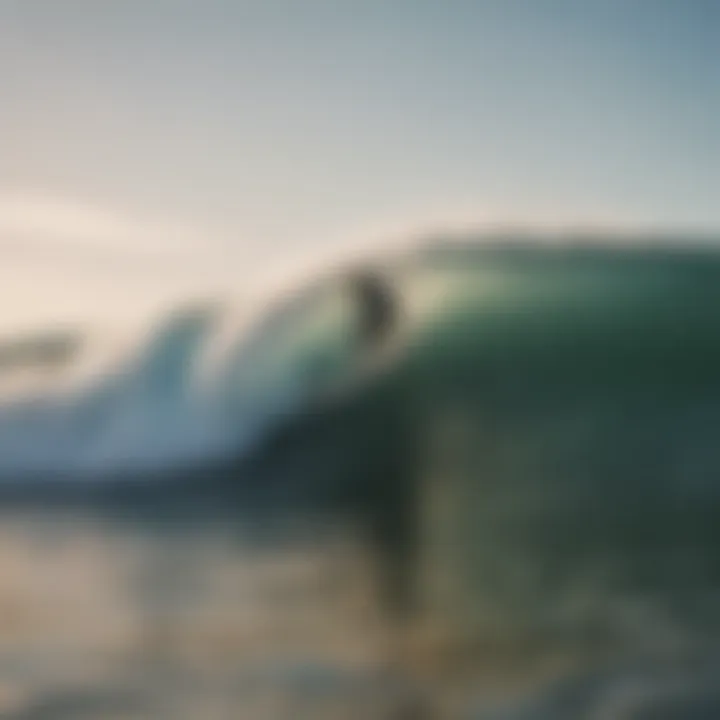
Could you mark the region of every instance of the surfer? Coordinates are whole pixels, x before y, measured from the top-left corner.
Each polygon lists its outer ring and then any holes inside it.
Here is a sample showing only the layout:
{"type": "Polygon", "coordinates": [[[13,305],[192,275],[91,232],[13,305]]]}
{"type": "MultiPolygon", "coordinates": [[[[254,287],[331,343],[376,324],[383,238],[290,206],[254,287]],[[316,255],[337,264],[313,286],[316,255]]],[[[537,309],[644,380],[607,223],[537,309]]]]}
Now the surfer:
{"type": "Polygon", "coordinates": [[[312,357],[304,369],[304,387],[311,390],[311,403],[316,407],[323,405],[335,405],[343,402],[357,393],[366,391],[382,377],[391,364],[394,349],[399,349],[398,336],[399,304],[391,285],[377,272],[369,268],[360,268],[341,278],[339,302],[349,301],[350,308],[346,339],[348,344],[343,351],[343,360],[340,366],[332,366],[328,371],[325,356],[312,357]]]}
{"type": "Polygon", "coordinates": [[[358,340],[362,354],[373,353],[385,344],[390,336],[396,328],[398,317],[397,303],[392,290],[379,274],[370,269],[361,269],[354,272],[349,279],[349,284],[353,295],[357,302],[359,315],[358,328],[358,340]]]}

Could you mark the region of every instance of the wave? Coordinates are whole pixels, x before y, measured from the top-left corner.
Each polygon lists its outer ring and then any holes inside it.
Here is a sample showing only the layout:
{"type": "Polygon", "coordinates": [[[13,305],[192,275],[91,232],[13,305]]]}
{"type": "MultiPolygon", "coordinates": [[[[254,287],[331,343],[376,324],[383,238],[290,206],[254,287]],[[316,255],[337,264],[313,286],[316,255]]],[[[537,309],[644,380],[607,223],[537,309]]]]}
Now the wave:
{"type": "MultiPolygon", "coordinates": [[[[45,394],[0,406],[0,477],[39,474],[99,477],[108,472],[152,470],[215,459],[252,449],[263,435],[290,414],[302,412],[326,387],[329,379],[353,373],[352,306],[337,286],[337,273],[253,310],[254,321],[242,325],[208,368],[206,360],[218,340],[224,315],[219,306],[190,306],[178,309],[156,327],[129,357],[95,379],[61,395],[45,394]]],[[[613,251],[607,248],[608,238],[574,247],[543,244],[535,240],[487,238],[485,242],[436,243],[423,246],[382,267],[407,313],[421,330],[414,346],[433,343],[439,353],[454,353],[459,364],[474,356],[470,340],[486,335],[507,312],[493,313],[494,306],[531,309],[528,299],[545,312],[553,302],[569,308],[579,300],[588,307],[589,324],[572,329],[583,344],[588,333],[606,323],[592,306],[604,306],[618,324],[638,321],[622,308],[633,306],[635,294],[652,304],[663,293],[703,288],[708,304],[714,254],[707,250],[652,249],[642,245],[624,247],[616,240],[613,251]],[[468,314],[472,319],[463,347],[457,344],[458,328],[468,314]]],[[[641,320],[660,338],[663,332],[650,309],[641,320]]],[[[527,322],[517,330],[528,337],[537,336],[537,323],[527,322]]],[[[473,387],[481,380],[469,375],[464,378],[473,387]]]]}

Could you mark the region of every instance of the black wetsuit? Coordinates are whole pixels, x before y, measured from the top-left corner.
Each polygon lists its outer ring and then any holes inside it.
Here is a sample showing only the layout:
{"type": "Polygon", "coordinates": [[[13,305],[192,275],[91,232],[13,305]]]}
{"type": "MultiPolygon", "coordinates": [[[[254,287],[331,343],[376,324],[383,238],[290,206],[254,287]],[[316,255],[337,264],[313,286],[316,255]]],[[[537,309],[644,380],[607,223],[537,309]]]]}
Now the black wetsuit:
{"type": "Polygon", "coordinates": [[[363,350],[373,350],[386,339],[394,329],[398,319],[395,299],[391,290],[379,276],[369,271],[359,271],[350,278],[351,288],[358,301],[359,313],[359,327],[358,331],[359,341],[363,350]]]}

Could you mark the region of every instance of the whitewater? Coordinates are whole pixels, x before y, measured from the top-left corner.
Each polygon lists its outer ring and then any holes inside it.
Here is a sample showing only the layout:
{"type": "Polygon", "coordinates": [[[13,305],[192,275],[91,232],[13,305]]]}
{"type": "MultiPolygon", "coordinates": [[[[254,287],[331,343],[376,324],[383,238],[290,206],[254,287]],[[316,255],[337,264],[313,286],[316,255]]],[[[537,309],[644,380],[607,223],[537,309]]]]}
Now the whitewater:
{"type": "Polygon", "coordinates": [[[311,406],[314,400],[357,374],[353,345],[353,320],[356,309],[342,283],[343,274],[334,269],[264,294],[248,308],[214,302],[187,303],[169,312],[158,321],[114,349],[110,357],[93,361],[93,337],[88,338],[88,350],[49,382],[45,379],[22,392],[7,393],[0,403],[0,479],[63,478],[96,480],[126,472],[134,475],[185,467],[241,455],[284,419],[311,406]]]}

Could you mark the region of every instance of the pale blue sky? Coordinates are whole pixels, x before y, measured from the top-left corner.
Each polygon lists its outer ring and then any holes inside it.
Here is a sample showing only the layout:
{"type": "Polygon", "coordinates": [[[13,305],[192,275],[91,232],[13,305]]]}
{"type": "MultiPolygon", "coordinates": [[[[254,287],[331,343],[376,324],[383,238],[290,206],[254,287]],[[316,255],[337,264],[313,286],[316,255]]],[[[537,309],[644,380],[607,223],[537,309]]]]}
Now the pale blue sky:
{"type": "Polygon", "coordinates": [[[4,0],[0,7],[0,282],[16,321],[138,311],[165,297],[216,287],[240,286],[299,260],[383,231],[440,222],[506,220],[566,222],[647,223],[661,227],[720,228],[720,137],[716,127],[720,101],[720,4],[712,0],[149,0],[4,0]]]}

